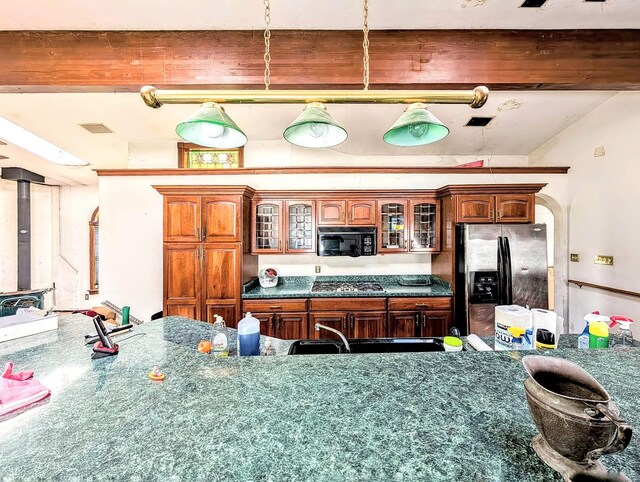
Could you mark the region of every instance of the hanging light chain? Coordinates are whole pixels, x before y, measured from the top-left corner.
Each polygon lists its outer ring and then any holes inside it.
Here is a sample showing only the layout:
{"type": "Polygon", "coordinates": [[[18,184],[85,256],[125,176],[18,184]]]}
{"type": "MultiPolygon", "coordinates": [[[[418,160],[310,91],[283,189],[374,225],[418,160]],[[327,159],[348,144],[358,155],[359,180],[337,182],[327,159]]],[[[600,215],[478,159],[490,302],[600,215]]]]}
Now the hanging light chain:
{"type": "Polygon", "coordinates": [[[363,59],[363,76],[364,90],[369,90],[369,40],[368,35],[369,31],[368,16],[368,0],[364,0],[364,13],[363,36],[364,34],[363,47],[364,52],[363,59]]]}
{"type": "Polygon", "coordinates": [[[264,37],[264,42],[265,46],[264,59],[265,64],[264,77],[265,90],[269,90],[270,85],[271,81],[270,76],[270,63],[271,59],[270,50],[270,39],[271,35],[269,27],[271,18],[270,17],[270,0],[264,0],[264,8],[265,6],[264,15],[265,24],[264,37]]]}

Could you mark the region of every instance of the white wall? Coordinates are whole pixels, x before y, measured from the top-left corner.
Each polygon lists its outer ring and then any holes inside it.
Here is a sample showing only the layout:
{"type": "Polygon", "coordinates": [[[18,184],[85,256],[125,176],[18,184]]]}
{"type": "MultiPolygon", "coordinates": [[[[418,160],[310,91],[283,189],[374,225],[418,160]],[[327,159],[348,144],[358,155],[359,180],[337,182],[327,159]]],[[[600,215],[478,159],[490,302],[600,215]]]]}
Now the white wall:
{"type": "MultiPolygon", "coordinates": [[[[569,278],[640,292],[640,257],[637,252],[640,241],[640,190],[637,185],[640,174],[638,155],[640,148],[640,92],[623,92],[613,97],[532,153],[530,159],[532,164],[559,165],[571,165],[567,180],[569,227],[569,252],[580,254],[580,263],[569,263],[569,278]],[[595,254],[614,256],[614,266],[594,265],[595,254]],[[594,148],[604,146],[606,154],[602,157],[594,157],[594,148]]],[[[597,309],[604,314],[617,314],[629,316],[636,320],[635,334],[640,338],[640,303],[637,298],[610,294],[604,291],[570,285],[569,290],[569,316],[574,332],[583,329],[583,315],[597,309]]]]}
{"type": "MultiPolygon", "coordinates": [[[[206,176],[108,176],[99,178],[101,225],[100,269],[101,273],[101,298],[109,300],[118,306],[130,305],[132,314],[142,319],[148,319],[150,315],[162,309],[162,197],[151,185],[248,185],[259,190],[387,189],[433,189],[448,184],[537,183],[549,183],[542,192],[562,205],[566,204],[566,175],[448,175],[404,174],[386,175],[374,174],[330,175],[228,175],[206,176]]],[[[323,264],[323,274],[387,272],[430,273],[429,255],[394,255],[378,256],[373,265],[362,259],[317,263],[318,257],[290,255],[285,259],[281,256],[260,256],[260,265],[276,265],[283,274],[298,274],[313,275],[313,265],[323,264]]],[[[363,165],[371,165],[364,159],[363,165]]]]}
{"type": "MultiPolygon", "coordinates": [[[[98,303],[96,298],[85,302],[84,295],[89,286],[89,238],[88,223],[92,213],[98,203],[98,185],[85,186],[61,187],[31,184],[31,239],[32,243],[31,262],[32,289],[46,288],[56,284],[56,292],[45,297],[45,308],[68,309],[86,308],[98,303]]],[[[16,181],[0,180],[0,292],[13,291],[17,290],[17,214],[16,181]]]]}

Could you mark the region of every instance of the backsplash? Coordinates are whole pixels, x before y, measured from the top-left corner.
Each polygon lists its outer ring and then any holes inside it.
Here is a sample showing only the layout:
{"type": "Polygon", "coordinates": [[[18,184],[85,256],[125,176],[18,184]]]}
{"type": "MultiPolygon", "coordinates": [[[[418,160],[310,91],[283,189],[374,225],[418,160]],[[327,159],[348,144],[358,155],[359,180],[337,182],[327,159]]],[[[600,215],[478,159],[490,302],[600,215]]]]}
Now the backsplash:
{"type": "Polygon", "coordinates": [[[347,257],[319,257],[315,255],[262,255],[258,257],[259,269],[270,267],[275,268],[281,276],[296,276],[359,275],[363,274],[382,275],[405,274],[431,274],[431,254],[419,253],[402,253],[353,258],[347,257]],[[320,273],[315,272],[315,266],[320,266],[320,273]]]}

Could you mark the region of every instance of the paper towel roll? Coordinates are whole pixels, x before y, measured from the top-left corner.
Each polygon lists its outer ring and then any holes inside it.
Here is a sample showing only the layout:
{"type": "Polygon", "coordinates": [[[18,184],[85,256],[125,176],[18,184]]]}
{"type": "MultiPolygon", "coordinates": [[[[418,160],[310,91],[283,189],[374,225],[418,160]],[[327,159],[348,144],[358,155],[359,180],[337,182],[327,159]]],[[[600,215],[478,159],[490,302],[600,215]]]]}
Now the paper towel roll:
{"type": "Polygon", "coordinates": [[[533,337],[537,342],[538,336],[537,330],[542,329],[547,330],[553,334],[553,347],[556,348],[558,340],[557,323],[558,316],[555,312],[539,308],[535,308],[531,310],[533,317],[533,337]]]}
{"type": "Polygon", "coordinates": [[[513,348],[512,343],[512,336],[508,330],[510,327],[517,326],[527,330],[532,329],[532,314],[530,310],[524,307],[517,305],[500,305],[495,307],[495,335],[496,339],[495,346],[495,350],[508,350],[513,348]]]}

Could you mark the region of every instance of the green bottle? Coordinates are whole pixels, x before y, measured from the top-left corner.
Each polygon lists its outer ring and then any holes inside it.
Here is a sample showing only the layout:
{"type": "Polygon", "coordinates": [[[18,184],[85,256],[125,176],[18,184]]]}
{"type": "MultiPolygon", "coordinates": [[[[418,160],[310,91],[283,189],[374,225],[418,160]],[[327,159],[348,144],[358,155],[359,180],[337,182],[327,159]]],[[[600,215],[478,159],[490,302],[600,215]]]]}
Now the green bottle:
{"type": "Polygon", "coordinates": [[[609,348],[609,333],[608,326],[605,322],[595,321],[589,324],[589,348],[594,348],[598,349],[603,348],[609,348]]]}

